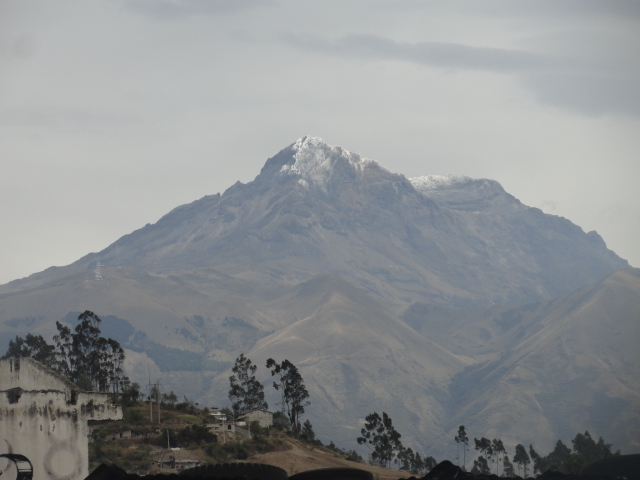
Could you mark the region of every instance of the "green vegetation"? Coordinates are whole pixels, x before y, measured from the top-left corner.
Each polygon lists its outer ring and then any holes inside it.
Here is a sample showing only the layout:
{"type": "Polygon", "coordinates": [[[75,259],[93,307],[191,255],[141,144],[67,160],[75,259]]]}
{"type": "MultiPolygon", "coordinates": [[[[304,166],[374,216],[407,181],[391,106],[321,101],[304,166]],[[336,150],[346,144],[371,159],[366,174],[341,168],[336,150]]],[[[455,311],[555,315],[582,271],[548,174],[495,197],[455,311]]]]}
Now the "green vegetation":
{"type": "Polygon", "coordinates": [[[300,417],[304,412],[306,406],[310,405],[309,394],[302,378],[296,366],[286,359],[279,364],[274,359],[269,358],[266,363],[266,367],[271,369],[272,376],[278,375],[281,382],[274,382],[273,385],[276,390],[280,390],[282,394],[282,402],[285,407],[293,435],[297,437],[301,432],[300,417]]]}
{"type": "Polygon", "coordinates": [[[515,449],[515,454],[512,461],[518,465],[518,474],[520,475],[521,469],[526,478],[528,471],[528,467],[530,463],[530,458],[525,448],[522,444],[518,444],[515,449]]]}
{"type": "Polygon", "coordinates": [[[487,437],[481,437],[481,439],[474,438],[475,448],[482,454],[474,462],[474,466],[471,472],[474,473],[491,474],[490,464],[495,463],[496,467],[496,475],[499,475],[500,467],[501,462],[505,466],[505,457],[507,460],[508,464],[512,466],[508,459],[507,453],[502,441],[503,440],[497,439],[489,440],[487,437]]]}
{"type": "Polygon", "coordinates": [[[492,460],[494,454],[491,440],[485,437],[481,437],[481,439],[474,438],[475,448],[477,450],[481,453],[477,460],[474,460],[474,466],[470,473],[478,474],[482,474],[486,475],[490,474],[490,467],[489,465],[492,460]]]}
{"type": "Polygon", "coordinates": [[[343,456],[347,460],[360,463],[364,463],[364,458],[354,450],[347,450],[336,446],[332,440],[326,447],[326,448],[343,456]]]}
{"type": "Polygon", "coordinates": [[[391,418],[384,411],[382,417],[376,411],[365,417],[365,426],[361,430],[361,437],[356,438],[359,445],[366,445],[374,448],[370,452],[370,463],[376,465],[389,467],[392,461],[399,465],[399,468],[409,471],[415,475],[428,471],[436,465],[436,460],[430,456],[423,459],[419,453],[413,451],[413,449],[404,447],[400,441],[401,435],[393,426],[391,418]]]}
{"type": "Polygon", "coordinates": [[[229,395],[229,399],[232,403],[232,407],[236,418],[240,413],[255,409],[267,409],[268,405],[265,400],[264,389],[263,385],[256,379],[255,374],[257,366],[252,364],[251,360],[241,354],[236,360],[232,370],[234,374],[229,377],[230,386],[229,395]]]}
{"type": "Polygon", "coordinates": [[[55,346],[47,344],[43,337],[39,335],[35,336],[28,332],[24,339],[18,336],[13,340],[9,341],[8,349],[2,359],[7,358],[28,357],[33,358],[41,363],[49,366],[55,364],[55,346]]]}
{"type": "MultiPolygon", "coordinates": [[[[460,425],[457,436],[454,438],[459,447],[461,444],[463,451],[463,460],[462,469],[465,470],[466,468],[466,452],[468,448],[469,439],[466,433],[464,425],[460,425]]],[[[458,458],[459,460],[459,453],[458,458]]]]}
{"type": "Polygon", "coordinates": [[[401,434],[397,432],[393,426],[391,418],[384,411],[382,418],[377,412],[373,412],[365,418],[365,426],[361,430],[361,437],[357,438],[357,444],[371,446],[374,448],[370,454],[372,463],[382,466],[389,466],[391,462],[402,448],[400,440],[401,434]]]}
{"type": "Polygon", "coordinates": [[[85,390],[111,391],[117,396],[130,388],[130,381],[123,373],[124,351],[117,340],[101,336],[100,324],[102,320],[94,313],[87,310],[78,316],[78,322],[73,332],[69,326],[56,322],[58,333],[53,338],[55,345],[49,345],[41,336],[27,335],[25,340],[17,335],[15,341],[10,341],[8,350],[2,358],[15,357],[32,357],[61,374],[85,390]]]}
{"type": "Polygon", "coordinates": [[[505,447],[500,439],[474,438],[475,448],[481,455],[475,460],[471,473],[489,475],[494,465],[496,474],[505,477],[512,477],[516,475],[514,464],[517,465],[517,474],[527,477],[529,473],[530,464],[533,463],[532,474],[541,474],[551,470],[567,474],[577,474],[583,466],[598,460],[614,456],[620,455],[620,451],[611,451],[612,444],[606,443],[601,436],[596,443],[587,430],[583,433],[578,433],[571,442],[573,448],[569,448],[562,440],[558,440],[553,450],[545,456],[539,455],[531,444],[528,452],[522,444],[516,444],[514,457],[510,460],[505,447]],[[502,473],[500,470],[501,463],[503,467],[502,473]]]}
{"type": "MultiPolygon", "coordinates": [[[[124,421],[102,421],[93,423],[93,441],[89,444],[90,468],[94,468],[101,463],[115,464],[129,472],[145,472],[156,469],[156,465],[168,445],[190,451],[189,455],[202,461],[211,464],[246,460],[253,455],[291,448],[284,438],[293,434],[276,428],[261,428],[257,422],[252,422],[250,429],[252,435],[249,439],[238,435],[224,440],[207,429],[205,423],[210,419],[207,408],[199,409],[192,402],[186,401],[173,405],[162,402],[162,424],[150,424],[148,402],[138,402],[134,405],[124,409],[124,421]],[[129,430],[134,438],[118,438],[123,433],[129,430]]],[[[306,443],[313,448],[354,461],[362,462],[362,458],[354,451],[346,451],[335,446],[333,442],[326,446],[316,439],[310,422],[306,421],[302,429],[300,441],[306,443]],[[310,436],[308,440],[301,437],[310,436]]]]}
{"type": "Polygon", "coordinates": [[[611,450],[612,444],[606,443],[601,436],[596,443],[587,430],[583,433],[578,433],[572,441],[572,450],[560,440],[557,441],[554,450],[544,457],[540,456],[530,444],[529,453],[534,464],[533,469],[533,473],[543,473],[547,471],[558,471],[564,473],[577,473],[583,466],[598,460],[614,456],[621,455],[619,450],[614,452],[611,450]]]}

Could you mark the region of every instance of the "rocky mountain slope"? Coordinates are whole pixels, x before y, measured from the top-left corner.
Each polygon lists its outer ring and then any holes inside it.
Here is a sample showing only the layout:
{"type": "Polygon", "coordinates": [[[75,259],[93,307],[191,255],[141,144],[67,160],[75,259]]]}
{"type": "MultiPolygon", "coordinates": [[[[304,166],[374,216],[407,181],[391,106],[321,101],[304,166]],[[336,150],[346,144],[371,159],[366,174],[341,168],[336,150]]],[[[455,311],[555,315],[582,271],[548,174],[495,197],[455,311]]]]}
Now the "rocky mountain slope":
{"type": "MultiPolygon", "coordinates": [[[[353,153],[306,136],[269,159],[255,180],[174,209],[157,222],[125,236],[101,252],[89,254],[69,266],[50,269],[0,287],[0,349],[5,350],[10,337],[29,331],[51,337],[56,319],[73,320],[74,313],[90,308],[104,318],[103,331],[127,346],[127,371],[144,385],[149,372],[168,388],[210,405],[225,405],[230,363],[242,352],[262,367],[266,358],[289,359],[301,368],[313,401],[307,412],[319,436],[353,449],[364,416],[374,410],[391,414],[407,445],[440,459],[456,450],[451,439],[462,422],[471,436],[499,436],[508,441],[539,444],[545,452],[558,437],[567,440],[585,428],[625,449],[640,448],[634,433],[640,417],[640,362],[631,341],[638,338],[639,296],[638,272],[609,250],[596,232],[585,233],[569,221],[523,205],[493,180],[432,176],[407,179],[353,153]]],[[[278,398],[268,384],[272,408],[278,398]]],[[[266,369],[261,369],[261,380],[271,382],[266,369]]]]}
{"type": "Polygon", "coordinates": [[[465,177],[423,177],[409,180],[351,152],[324,144],[320,139],[304,137],[271,158],[253,182],[234,185],[221,195],[212,195],[173,210],[157,222],[125,236],[101,252],[88,255],[70,266],[45,272],[1,287],[0,293],[32,288],[73,272],[85,272],[98,263],[107,266],[129,266],[144,272],[164,274],[212,268],[236,277],[275,280],[286,284],[307,279],[319,272],[330,271],[382,299],[397,304],[417,301],[456,306],[527,302],[567,293],[628,264],[609,250],[596,232],[586,233],[566,219],[543,214],[540,210],[526,207],[491,180],[472,180],[465,177]]]}

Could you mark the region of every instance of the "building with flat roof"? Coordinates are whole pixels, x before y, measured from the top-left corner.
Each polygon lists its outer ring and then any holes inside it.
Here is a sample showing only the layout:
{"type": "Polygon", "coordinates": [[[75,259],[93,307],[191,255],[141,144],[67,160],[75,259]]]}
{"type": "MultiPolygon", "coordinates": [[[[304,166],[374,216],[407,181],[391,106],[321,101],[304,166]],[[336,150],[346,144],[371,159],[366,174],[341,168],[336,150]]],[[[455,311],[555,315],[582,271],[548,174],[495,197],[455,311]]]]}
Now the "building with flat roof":
{"type": "Polygon", "coordinates": [[[244,412],[239,415],[239,420],[242,420],[249,424],[254,421],[257,421],[261,427],[269,427],[273,425],[273,413],[266,410],[259,409],[255,409],[244,412]]]}

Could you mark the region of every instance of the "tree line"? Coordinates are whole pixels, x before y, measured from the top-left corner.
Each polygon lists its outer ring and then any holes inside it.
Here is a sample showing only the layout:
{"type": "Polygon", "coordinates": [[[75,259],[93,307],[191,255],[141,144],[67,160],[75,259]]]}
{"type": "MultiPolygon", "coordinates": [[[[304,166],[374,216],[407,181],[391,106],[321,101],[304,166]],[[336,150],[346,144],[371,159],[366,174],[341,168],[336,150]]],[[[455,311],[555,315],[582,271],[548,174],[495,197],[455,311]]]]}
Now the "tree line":
{"type": "MultiPolygon", "coordinates": [[[[577,434],[571,442],[572,449],[558,439],[553,451],[544,456],[538,454],[531,444],[528,450],[521,444],[517,444],[511,459],[502,439],[473,438],[475,449],[480,455],[473,462],[471,473],[477,475],[489,475],[493,473],[499,476],[508,477],[525,476],[539,474],[549,471],[556,471],[569,474],[576,474],[585,465],[604,458],[620,455],[620,451],[612,451],[612,444],[606,443],[601,436],[597,441],[587,431],[577,434]]],[[[357,440],[358,445],[365,445],[370,448],[369,460],[371,464],[388,467],[393,463],[398,464],[398,468],[409,471],[415,475],[426,473],[436,465],[436,460],[431,456],[423,457],[416,451],[402,446],[401,435],[394,427],[391,417],[384,411],[381,417],[376,411],[365,417],[365,423],[357,440]]],[[[469,439],[464,425],[460,425],[457,434],[454,439],[457,445],[457,464],[466,470],[466,455],[469,450],[469,439]]]]}
{"type": "Polygon", "coordinates": [[[381,417],[376,411],[366,416],[364,426],[361,430],[361,436],[357,438],[357,444],[369,446],[370,454],[370,463],[381,466],[390,467],[393,460],[401,469],[406,470],[416,475],[429,471],[437,464],[436,460],[431,456],[423,458],[420,453],[409,448],[404,447],[400,439],[401,435],[394,427],[391,417],[384,411],[381,417]]]}
{"type": "MultiPolygon", "coordinates": [[[[527,452],[525,445],[517,444],[511,459],[501,439],[474,438],[475,450],[481,454],[475,459],[471,470],[471,474],[501,474],[500,468],[502,465],[502,476],[509,477],[516,477],[516,466],[518,471],[517,475],[528,476],[530,468],[533,475],[543,473],[547,471],[556,471],[569,474],[577,474],[583,466],[598,460],[614,456],[620,455],[620,451],[612,451],[612,444],[606,443],[601,436],[596,442],[588,431],[577,434],[572,441],[572,449],[558,439],[553,451],[544,456],[537,453],[531,443],[527,452]],[[494,466],[496,471],[491,472],[494,466]]],[[[461,425],[455,438],[458,448],[458,461],[460,465],[460,446],[463,452],[462,469],[466,468],[466,453],[468,449],[469,442],[464,425],[461,425]]]]}
{"type": "Polygon", "coordinates": [[[132,385],[123,370],[125,355],[124,350],[116,340],[102,337],[100,329],[101,319],[93,312],[87,310],[78,316],[78,323],[73,330],[68,326],[56,321],[57,334],[53,338],[53,346],[40,335],[27,334],[25,338],[18,336],[9,342],[8,350],[2,358],[30,357],[51,368],[83,389],[89,391],[110,391],[116,396],[122,396],[126,402],[127,393],[131,393],[132,385]]]}
{"type": "MultiPolygon", "coordinates": [[[[52,369],[87,391],[110,391],[126,404],[135,403],[140,397],[140,386],[136,383],[132,384],[123,369],[125,357],[124,350],[115,339],[102,337],[100,327],[101,319],[94,313],[88,310],[78,315],[78,323],[73,330],[60,322],[56,322],[57,333],[53,338],[54,344],[50,344],[40,335],[27,334],[25,338],[18,336],[9,342],[8,350],[2,358],[31,357],[52,369]]],[[[294,364],[286,359],[280,363],[269,357],[265,365],[277,379],[273,384],[274,389],[282,393],[280,422],[285,424],[296,437],[304,430],[300,418],[309,404],[309,395],[300,372],[294,364]]],[[[229,397],[235,417],[245,411],[268,408],[264,393],[264,387],[255,377],[257,366],[242,354],[236,360],[229,379],[230,383],[229,397]]],[[[176,395],[172,392],[161,396],[164,403],[174,405],[177,401],[176,395]]],[[[150,393],[149,400],[155,399],[160,400],[160,393],[155,386],[150,393]]],[[[309,421],[305,428],[307,437],[312,429],[309,421]]]]}

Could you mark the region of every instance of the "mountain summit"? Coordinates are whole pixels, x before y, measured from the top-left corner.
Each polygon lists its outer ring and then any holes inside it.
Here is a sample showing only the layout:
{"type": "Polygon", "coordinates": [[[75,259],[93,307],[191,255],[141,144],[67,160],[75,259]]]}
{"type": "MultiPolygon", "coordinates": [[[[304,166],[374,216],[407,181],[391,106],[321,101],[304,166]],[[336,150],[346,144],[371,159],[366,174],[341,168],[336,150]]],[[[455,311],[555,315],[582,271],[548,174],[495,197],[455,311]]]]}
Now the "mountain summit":
{"type": "Polygon", "coordinates": [[[293,156],[294,162],[284,164],[280,170],[281,174],[297,176],[300,184],[306,188],[319,188],[327,194],[333,179],[339,177],[354,180],[367,168],[380,168],[377,162],[364,158],[357,154],[350,152],[339,147],[334,147],[327,144],[319,138],[306,136],[300,139],[293,144],[291,148],[294,152],[293,156]]]}

